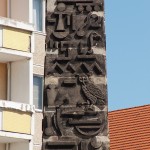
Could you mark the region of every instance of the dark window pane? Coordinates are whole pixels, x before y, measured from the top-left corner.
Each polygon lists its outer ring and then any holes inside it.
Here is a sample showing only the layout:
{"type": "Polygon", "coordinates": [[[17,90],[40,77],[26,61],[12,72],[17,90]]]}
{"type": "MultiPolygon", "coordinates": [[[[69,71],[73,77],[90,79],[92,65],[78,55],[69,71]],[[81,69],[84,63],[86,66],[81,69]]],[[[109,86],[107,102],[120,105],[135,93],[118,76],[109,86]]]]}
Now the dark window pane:
{"type": "Polygon", "coordinates": [[[42,82],[43,78],[41,77],[34,76],[33,79],[33,102],[37,110],[38,109],[42,109],[42,105],[43,93],[43,82],[42,84],[43,80],[42,82]]]}

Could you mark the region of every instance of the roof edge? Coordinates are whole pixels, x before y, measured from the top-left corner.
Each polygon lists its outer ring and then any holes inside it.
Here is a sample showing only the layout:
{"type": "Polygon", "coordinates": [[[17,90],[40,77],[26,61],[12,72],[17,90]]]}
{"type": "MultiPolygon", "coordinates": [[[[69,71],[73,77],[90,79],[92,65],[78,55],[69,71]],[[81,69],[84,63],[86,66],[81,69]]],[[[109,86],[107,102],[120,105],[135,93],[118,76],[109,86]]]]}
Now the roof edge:
{"type": "Polygon", "coordinates": [[[135,106],[127,108],[120,109],[107,112],[110,113],[120,111],[133,109],[137,108],[142,107],[150,106],[150,104],[144,104],[146,105],[135,106]]]}

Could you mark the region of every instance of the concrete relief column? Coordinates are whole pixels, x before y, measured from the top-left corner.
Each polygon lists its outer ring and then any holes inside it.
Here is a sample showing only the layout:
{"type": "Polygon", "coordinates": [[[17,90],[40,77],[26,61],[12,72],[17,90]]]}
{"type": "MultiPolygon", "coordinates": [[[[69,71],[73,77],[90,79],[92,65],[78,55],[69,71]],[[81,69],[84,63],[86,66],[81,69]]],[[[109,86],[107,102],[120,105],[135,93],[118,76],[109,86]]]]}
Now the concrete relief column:
{"type": "Polygon", "coordinates": [[[44,105],[43,135],[43,150],[59,150],[57,149],[66,150],[109,150],[108,125],[107,111],[108,106],[107,97],[106,68],[106,59],[104,21],[104,0],[47,0],[46,31],[47,31],[46,46],[45,73],[44,105]]]}

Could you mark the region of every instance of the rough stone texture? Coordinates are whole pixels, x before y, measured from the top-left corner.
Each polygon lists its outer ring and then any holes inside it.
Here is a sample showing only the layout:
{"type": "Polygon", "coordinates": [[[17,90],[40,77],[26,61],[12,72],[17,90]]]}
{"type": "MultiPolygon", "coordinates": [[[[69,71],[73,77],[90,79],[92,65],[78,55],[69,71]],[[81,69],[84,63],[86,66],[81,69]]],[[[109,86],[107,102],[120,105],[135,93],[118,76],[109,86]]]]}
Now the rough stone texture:
{"type": "Polygon", "coordinates": [[[34,74],[43,75],[44,75],[44,67],[45,51],[45,36],[44,34],[34,33],[34,38],[35,42],[34,40],[35,45],[34,48],[35,50],[33,54],[33,70],[34,74]]]}
{"type": "Polygon", "coordinates": [[[33,65],[33,73],[37,75],[44,76],[44,67],[43,66],[33,65]]]}
{"type": "Polygon", "coordinates": [[[34,125],[34,137],[33,138],[34,150],[41,150],[42,142],[42,125],[43,113],[41,112],[36,112],[34,116],[35,116],[34,121],[35,122],[34,125]]]}
{"type": "Polygon", "coordinates": [[[47,3],[46,28],[47,32],[46,43],[45,76],[44,105],[43,134],[43,150],[59,150],[57,149],[66,150],[107,150],[109,149],[107,107],[108,103],[107,98],[106,61],[105,33],[104,20],[104,0],[48,0],[47,3]]]}
{"type": "Polygon", "coordinates": [[[52,13],[55,9],[56,5],[56,0],[48,0],[47,3],[47,10],[51,11],[52,13]]]}

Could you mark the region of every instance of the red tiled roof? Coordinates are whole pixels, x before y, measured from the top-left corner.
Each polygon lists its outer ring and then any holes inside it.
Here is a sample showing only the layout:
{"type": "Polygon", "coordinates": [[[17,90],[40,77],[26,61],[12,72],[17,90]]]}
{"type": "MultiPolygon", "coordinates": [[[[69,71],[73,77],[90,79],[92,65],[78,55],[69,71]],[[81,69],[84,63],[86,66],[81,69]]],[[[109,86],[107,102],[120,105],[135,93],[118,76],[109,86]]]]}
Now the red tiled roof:
{"type": "Polygon", "coordinates": [[[142,106],[131,108],[125,109],[109,112],[109,118],[110,146],[110,150],[150,150],[150,105],[144,105],[146,106],[142,106]]]}

